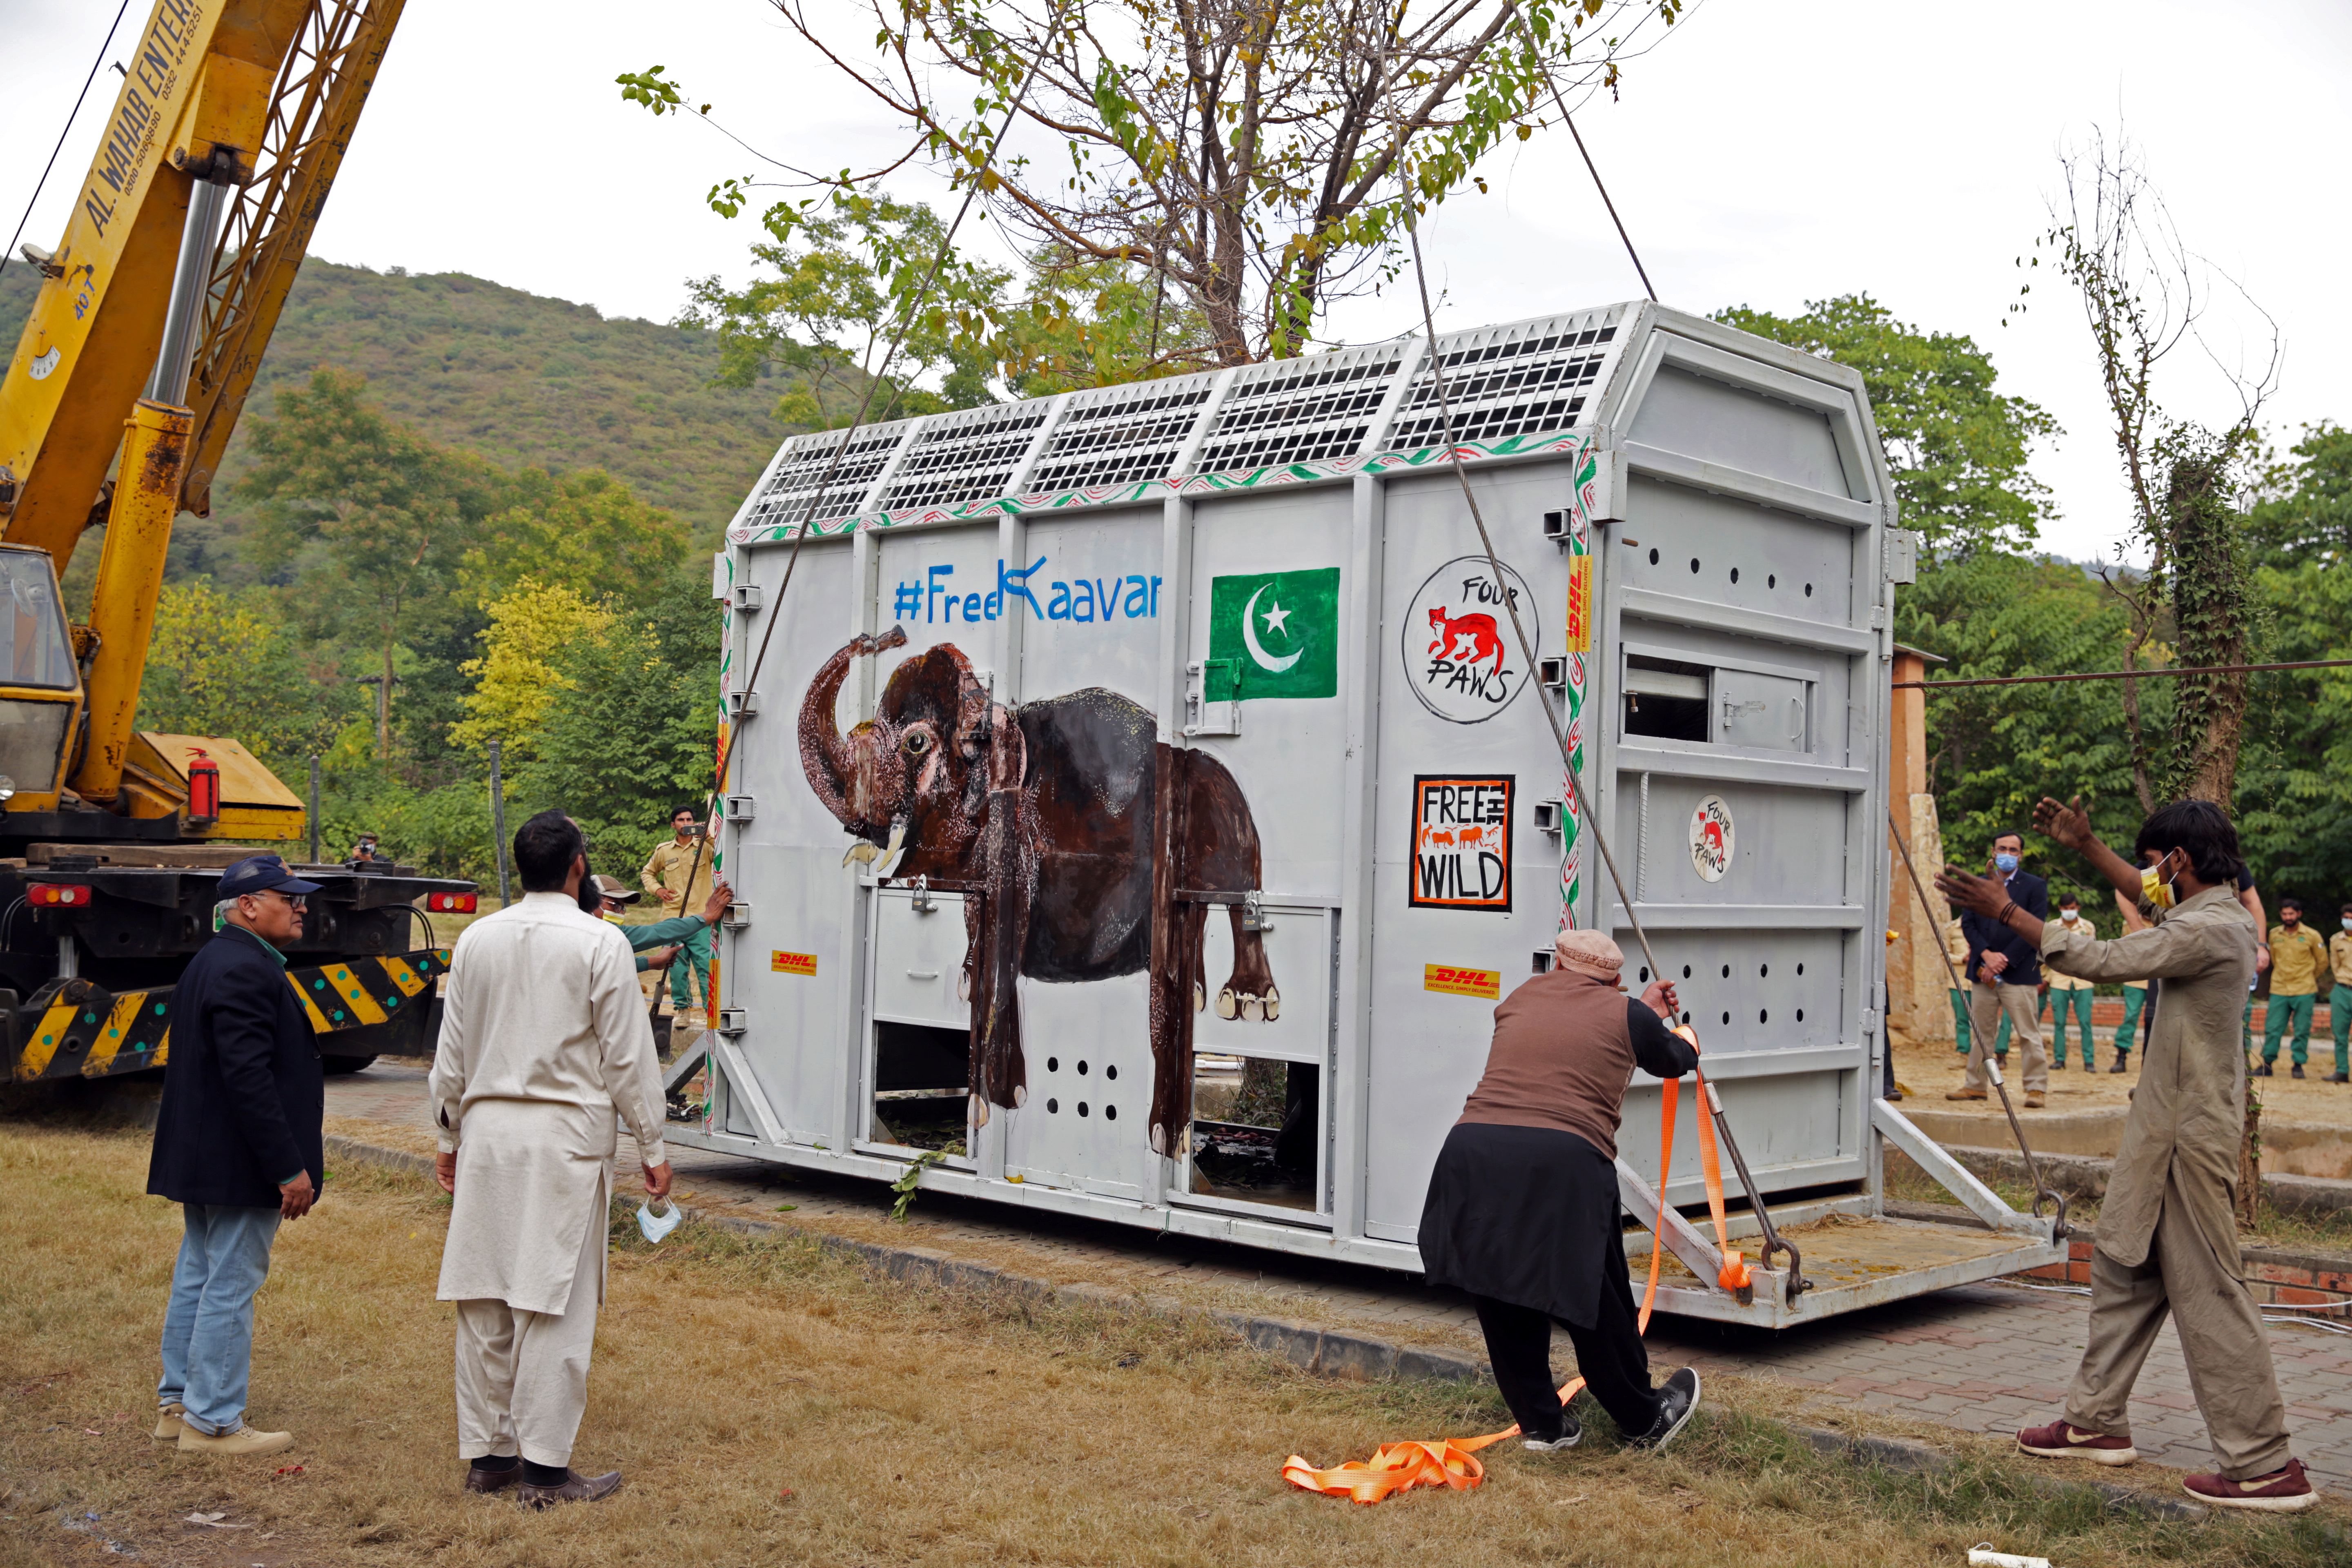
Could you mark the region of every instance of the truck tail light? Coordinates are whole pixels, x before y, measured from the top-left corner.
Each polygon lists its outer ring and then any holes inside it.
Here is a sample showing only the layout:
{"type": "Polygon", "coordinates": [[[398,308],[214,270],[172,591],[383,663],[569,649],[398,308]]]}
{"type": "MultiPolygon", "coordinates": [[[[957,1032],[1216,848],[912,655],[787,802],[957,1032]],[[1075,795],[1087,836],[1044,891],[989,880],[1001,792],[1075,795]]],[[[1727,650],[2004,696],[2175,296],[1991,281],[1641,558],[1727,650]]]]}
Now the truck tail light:
{"type": "Polygon", "coordinates": [[[74,884],[32,883],[26,889],[26,901],[35,908],[88,908],[94,902],[94,890],[89,885],[74,884]]]}
{"type": "Polygon", "coordinates": [[[474,893],[436,892],[427,895],[425,906],[430,912],[457,912],[472,913],[478,910],[478,895],[474,893]]]}
{"type": "Polygon", "coordinates": [[[200,752],[189,763],[189,795],[186,819],[192,824],[210,824],[217,821],[220,815],[220,776],[216,763],[200,752]]]}

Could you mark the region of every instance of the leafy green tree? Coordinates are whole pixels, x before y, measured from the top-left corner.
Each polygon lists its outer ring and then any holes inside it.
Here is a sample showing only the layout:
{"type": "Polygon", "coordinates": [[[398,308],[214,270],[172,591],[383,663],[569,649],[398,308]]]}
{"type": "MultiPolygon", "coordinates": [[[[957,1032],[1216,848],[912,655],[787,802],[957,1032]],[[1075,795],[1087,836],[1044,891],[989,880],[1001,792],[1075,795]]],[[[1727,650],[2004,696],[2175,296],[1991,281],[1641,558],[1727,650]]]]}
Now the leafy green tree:
{"type": "Polygon", "coordinates": [[[1784,318],[1742,306],[1716,312],[1716,320],[1853,368],[1862,373],[1899,500],[1901,525],[1920,531],[1930,562],[1967,556],[1981,551],[2021,551],[2034,543],[2041,523],[2055,514],[2047,489],[2027,468],[2034,445],[2061,434],[2053,417],[2028,399],[1999,393],[1990,355],[1965,335],[1920,331],[1864,293],[1808,302],[1804,314],[1784,318]]]}
{"type": "Polygon", "coordinates": [[[2304,438],[2290,449],[2297,462],[2275,465],[2263,476],[2262,494],[2246,519],[2249,543],[2258,565],[2288,572],[2315,562],[2338,565],[2352,561],[2352,431],[2325,419],[2305,428],[2304,438]]]}
{"type": "MultiPolygon", "coordinates": [[[[2084,795],[2102,836],[2128,842],[2141,818],[2133,795],[2131,752],[2115,684],[2083,682],[1968,689],[1931,694],[1927,708],[1930,780],[1949,854],[1964,862],[1980,854],[1996,832],[2028,826],[2033,804],[2044,794],[2084,795]]],[[[1987,551],[1928,572],[1896,601],[1896,638],[1945,658],[1930,679],[1958,680],[2114,668],[2132,626],[2127,606],[2074,564],[2027,560],[1987,551]]],[[[2079,869],[2070,865],[2054,868],[2062,883],[2079,869]]],[[[2097,889],[2086,881],[2077,889],[2089,900],[2097,889]]]]}
{"type": "Polygon", "coordinates": [[[478,458],[449,453],[387,417],[365,398],[362,378],[321,367],[306,387],[279,390],[273,417],[248,422],[255,465],[237,488],[241,496],[258,504],[258,521],[247,543],[256,560],[274,569],[301,568],[303,599],[320,612],[337,603],[365,607],[377,653],[377,745],[390,753],[392,691],[398,678],[396,653],[406,632],[445,598],[462,553],[498,493],[498,472],[478,458]]]}
{"type": "MultiPolygon", "coordinates": [[[[950,257],[931,274],[944,244],[944,227],[929,206],[850,190],[828,203],[777,203],[762,216],[772,238],[751,247],[764,273],[739,289],[712,276],[693,282],[678,325],[715,330],[723,350],[715,385],[747,388],[772,376],[787,381],[773,414],[786,424],[826,429],[855,418],[900,321],[909,323],[897,358],[866,417],[876,421],[986,403],[993,360],[991,345],[1009,272],[950,257]],[[929,393],[917,383],[936,371],[943,390],[929,393]]],[[[740,201],[721,203],[731,216],[740,201]]]]}
{"type": "Polygon", "coordinates": [[[529,580],[562,584],[588,601],[635,597],[664,580],[686,555],[688,531],[671,513],[641,501],[628,485],[596,468],[554,476],[541,468],[526,468],[505,485],[507,505],[482,522],[478,542],[463,553],[459,577],[484,605],[529,580]]]}
{"type": "Polygon", "coordinates": [[[618,616],[602,635],[574,638],[557,667],[572,687],[540,720],[537,756],[518,772],[512,794],[534,810],[560,806],[584,823],[595,842],[599,871],[626,878],[667,829],[668,813],[680,799],[704,796],[712,789],[718,719],[718,660],[724,618],[701,572],[689,566],[674,573],[641,610],[618,616]]]}
{"type": "Polygon", "coordinates": [[[300,639],[265,590],[225,591],[206,580],[165,586],[158,603],[137,721],[139,728],[164,732],[233,737],[272,770],[287,773],[329,745],[357,713],[359,688],[314,668],[300,639]]]}
{"type": "MultiPolygon", "coordinates": [[[[1476,164],[1500,143],[1558,122],[1561,95],[1619,83],[1621,61],[1681,13],[1681,0],[1480,0],[1427,11],[1304,0],[869,0],[873,47],[846,52],[827,34],[834,14],[780,0],[779,10],[802,38],[913,133],[908,147],[877,172],[801,176],[838,192],[868,190],[883,173],[919,157],[979,194],[1004,231],[1080,261],[1143,264],[1205,318],[1219,364],[1303,353],[1327,304],[1393,276],[1408,199],[1424,210],[1478,180],[1476,164]],[[999,126],[1052,147],[1051,157],[997,156],[999,126]]],[[[695,110],[658,66],[618,79],[625,96],[661,113],[695,110]]],[[[749,182],[729,182],[716,195],[740,206],[749,182]]]]}

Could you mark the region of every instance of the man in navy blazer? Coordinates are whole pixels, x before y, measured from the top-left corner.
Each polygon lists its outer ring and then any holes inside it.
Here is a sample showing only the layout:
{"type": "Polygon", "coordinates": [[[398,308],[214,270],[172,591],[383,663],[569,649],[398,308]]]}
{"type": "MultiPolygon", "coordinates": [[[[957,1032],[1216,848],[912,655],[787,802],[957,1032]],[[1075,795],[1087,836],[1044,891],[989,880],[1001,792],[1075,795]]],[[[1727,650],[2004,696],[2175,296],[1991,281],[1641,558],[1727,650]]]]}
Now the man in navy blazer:
{"type": "Polygon", "coordinates": [[[266,1277],[278,1226],[309,1213],[322,1184],[323,1069],[313,1030],[287,977],[283,948],[302,936],[307,897],[320,886],[296,879],[277,855],[257,855],[237,861],[221,877],[216,909],[226,922],[189,963],[173,993],[163,1089],[147,1192],[182,1204],[185,1226],[163,1326],[157,1440],[174,1439],[182,1452],[267,1455],[293,1446],[291,1433],[257,1431],[244,1423],[257,1291],[266,1277]]]}
{"type": "MultiPolygon", "coordinates": [[[[1970,1052],[1963,1087],[1946,1095],[1951,1100],[1986,1100],[1990,1082],[1985,1064],[2003,1017],[2022,1050],[2026,1107],[2042,1107],[2050,1068],[2040,1026],[2040,965],[2037,947],[1999,920],[1965,910],[1959,919],[1968,951],[1965,978],[1970,984],[1970,1052]]],[[[1996,836],[1986,874],[2004,882],[2006,900],[2038,919],[2048,919],[2047,881],[2020,868],[2023,847],[2021,835],[2009,830],[1996,836]]]]}

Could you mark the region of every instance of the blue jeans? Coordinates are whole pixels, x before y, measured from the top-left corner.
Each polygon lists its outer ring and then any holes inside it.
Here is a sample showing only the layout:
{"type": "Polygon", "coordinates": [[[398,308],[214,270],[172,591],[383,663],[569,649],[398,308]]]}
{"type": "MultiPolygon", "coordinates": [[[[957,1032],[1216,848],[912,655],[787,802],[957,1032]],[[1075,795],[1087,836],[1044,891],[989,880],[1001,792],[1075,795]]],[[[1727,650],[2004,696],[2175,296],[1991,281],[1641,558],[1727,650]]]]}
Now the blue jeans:
{"type": "Polygon", "coordinates": [[[173,1275],[162,1338],[163,1375],[158,1386],[158,1406],[179,1402],[188,1426],[211,1436],[241,1429],[249,1378],[255,1295],[268,1275],[270,1251],[281,1215],[276,1208],[184,1204],[184,1233],[173,1275]]]}

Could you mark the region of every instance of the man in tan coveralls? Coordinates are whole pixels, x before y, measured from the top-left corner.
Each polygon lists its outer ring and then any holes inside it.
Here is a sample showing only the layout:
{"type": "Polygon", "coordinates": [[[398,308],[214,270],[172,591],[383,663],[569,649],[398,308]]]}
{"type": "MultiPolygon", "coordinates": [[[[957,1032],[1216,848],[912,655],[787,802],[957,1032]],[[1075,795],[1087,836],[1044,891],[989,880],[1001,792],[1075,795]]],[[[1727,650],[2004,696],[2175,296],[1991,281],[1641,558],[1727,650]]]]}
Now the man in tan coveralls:
{"type": "Polygon", "coordinates": [[[2034,813],[2037,829],[2084,856],[2155,923],[2111,942],[2021,912],[1999,882],[1947,868],[1937,882],[1950,901],[2000,921],[2037,944],[2044,963],[2094,982],[2155,978],[2153,1029],[2098,1225],[2087,1344],[2059,1422],[2018,1434],[2024,1452],[2116,1465],[2135,1460],[2126,1408],[2131,1387],[2168,1312],[2175,1322],[2194,1394],[2220,1461],[2220,1473],[2186,1477],[2184,1487],[2202,1502],[2241,1508],[2294,1511],[2317,1500],[2299,1461],[2291,1457],[2283,1405],[2260,1313],[2244,1283],[2233,1211],[2245,1088],[2239,1013],[2254,968],[2257,929],[2234,891],[2241,861],[2234,826],[2218,805],[2190,799],[2161,807],[2139,830],[2137,852],[2156,858],[2147,876],[2096,839],[2083,807],[2044,798],[2034,813]]]}

